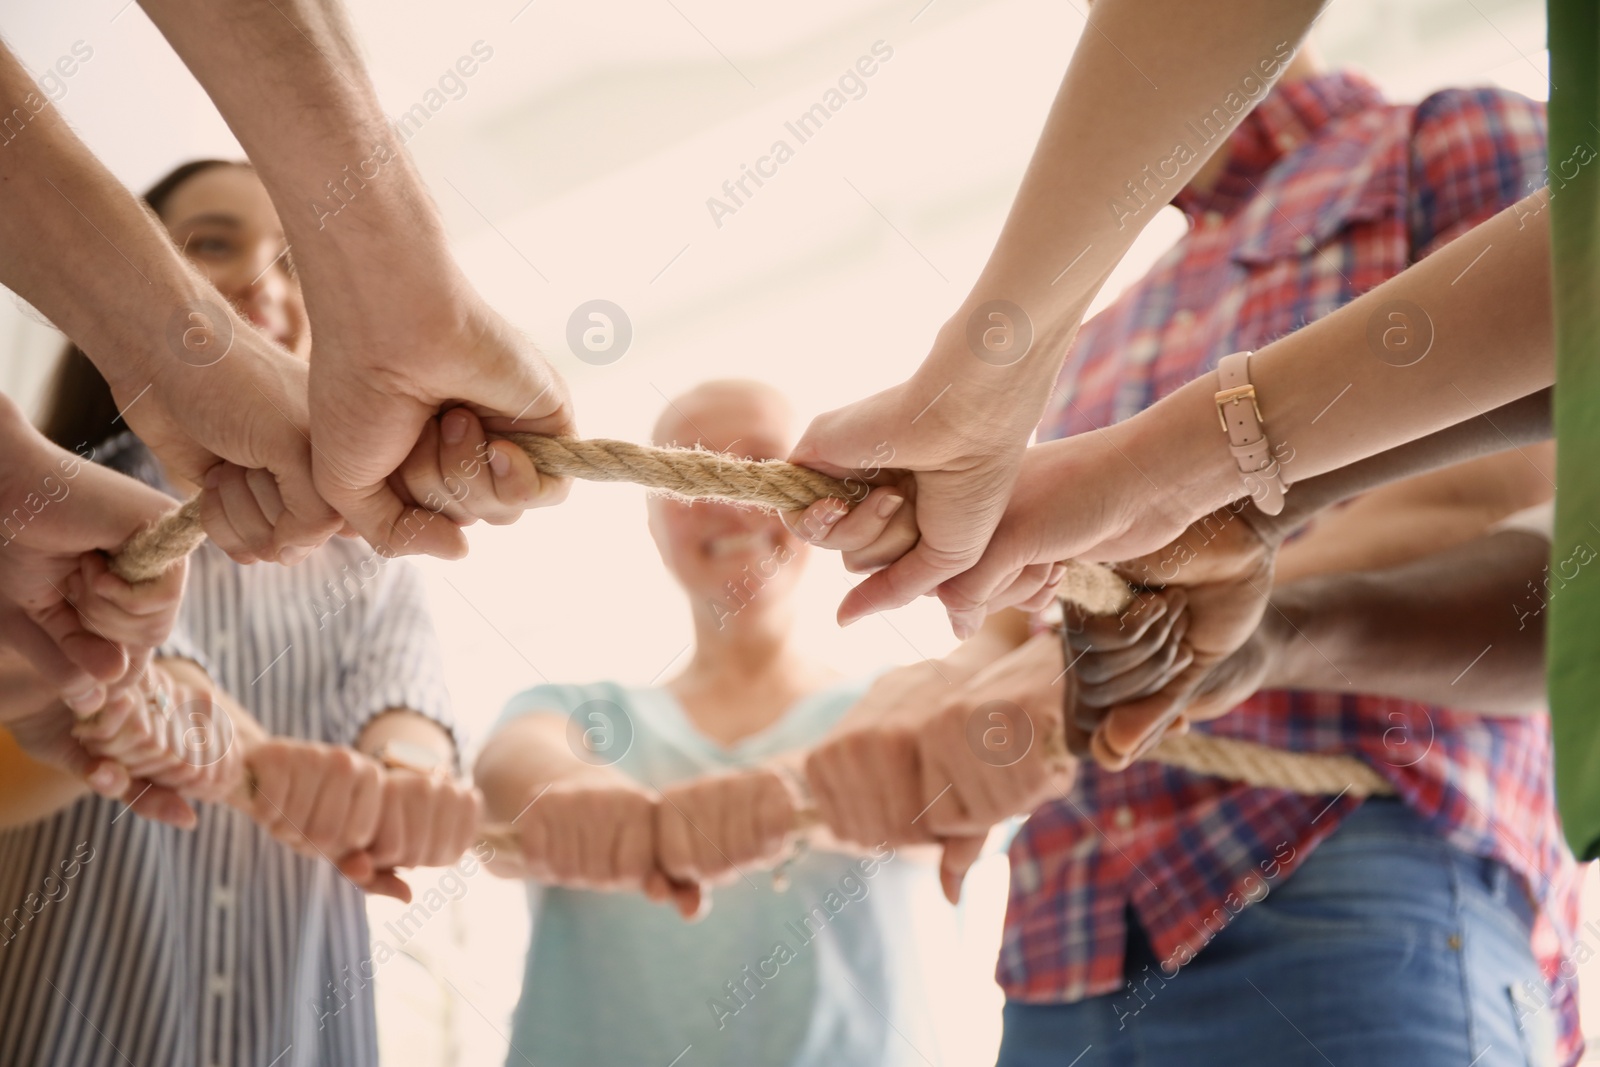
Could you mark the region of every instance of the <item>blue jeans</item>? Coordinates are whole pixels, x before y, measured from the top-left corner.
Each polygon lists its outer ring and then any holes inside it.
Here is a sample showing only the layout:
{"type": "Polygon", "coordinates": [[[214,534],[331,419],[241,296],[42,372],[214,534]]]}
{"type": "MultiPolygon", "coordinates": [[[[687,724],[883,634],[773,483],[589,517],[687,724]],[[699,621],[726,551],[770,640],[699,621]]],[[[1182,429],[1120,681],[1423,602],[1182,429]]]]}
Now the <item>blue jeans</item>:
{"type": "Polygon", "coordinates": [[[1234,917],[1196,957],[1174,975],[1165,974],[1131,913],[1127,973],[1135,988],[1070,1004],[1006,1003],[999,1067],[1470,1067],[1554,1067],[1554,1009],[1529,1001],[1522,983],[1545,987],[1529,945],[1530,910],[1519,882],[1503,865],[1452,849],[1397,800],[1368,800],[1295,871],[1234,917]]]}

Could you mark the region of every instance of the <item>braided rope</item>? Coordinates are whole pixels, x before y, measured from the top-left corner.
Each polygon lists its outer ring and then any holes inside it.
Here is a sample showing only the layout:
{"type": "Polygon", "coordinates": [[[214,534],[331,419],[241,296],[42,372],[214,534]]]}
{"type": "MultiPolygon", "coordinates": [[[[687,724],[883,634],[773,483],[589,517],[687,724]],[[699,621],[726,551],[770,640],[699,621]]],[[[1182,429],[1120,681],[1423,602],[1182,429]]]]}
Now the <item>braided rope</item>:
{"type": "MultiPolygon", "coordinates": [[[[776,460],[755,461],[703,450],[658,448],[614,440],[562,438],[518,433],[503,435],[524,450],[542,473],[594,481],[636,483],[686,499],[718,499],[782,511],[800,511],[821,499],[836,498],[855,503],[865,495],[866,485],[848,483],[817,471],[776,460]]],[[[1164,738],[1145,758],[1265,788],[1278,788],[1311,795],[1349,793],[1360,796],[1393,793],[1392,787],[1368,765],[1355,757],[1290,752],[1243,741],[1195,733],[1164,738]]],[[[131,538],[111,559],[110,570],[131,583],[154,579],[205,541],[197,496],[131,538]]],[[[1090,614],[1115,614],[1125,609],[1133,596],[1126,582],[1104,565],[1067,560],[1067,572],[1057,593],[1090,614]]]]}

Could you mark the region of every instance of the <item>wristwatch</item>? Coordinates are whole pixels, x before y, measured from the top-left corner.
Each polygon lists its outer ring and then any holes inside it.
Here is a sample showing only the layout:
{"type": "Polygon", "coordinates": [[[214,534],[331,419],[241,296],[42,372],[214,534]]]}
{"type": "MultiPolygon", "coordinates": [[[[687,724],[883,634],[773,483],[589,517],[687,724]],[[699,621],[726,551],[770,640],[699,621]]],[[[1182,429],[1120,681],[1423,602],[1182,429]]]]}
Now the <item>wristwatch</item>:
{"type": "Polygon", "coordinates": [[[397,739],[388,739],[369,755],[388,770],[408,770],[428,777],[441,778],[448,777],[451,771],[451,761],[449,757],[428,746],[397,739]]]}
{"type": "Polygon", "coordinates": [[[1267,438],[1263,424],[1264,420],[1254,386],[1249,381],[1248,364],[1252,351],[1241,351],[1222,357],[1217,368],[1220,389],[1215,394],[1218,416],[1248,493],[1259,510],[1268,515],[1278,515],[1283,508],[1285,488],[1280,467],[1267,438]]]}

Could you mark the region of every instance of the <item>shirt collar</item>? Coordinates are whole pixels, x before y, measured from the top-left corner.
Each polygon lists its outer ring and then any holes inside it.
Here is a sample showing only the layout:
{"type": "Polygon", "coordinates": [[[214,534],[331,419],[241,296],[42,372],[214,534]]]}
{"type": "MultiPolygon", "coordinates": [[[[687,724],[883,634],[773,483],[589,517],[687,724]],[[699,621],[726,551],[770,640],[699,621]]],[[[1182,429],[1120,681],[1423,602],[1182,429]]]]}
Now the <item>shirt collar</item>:
{"type": "Polygon", "coordinates": [[[1361,75],[1350,72],[1335,72],[1279,84],[1245,117],[1220,150],[1228,153],[1228,160],[1212,188],[1201,192],[1185,186],[1172,201],[1192,220],[1212,211],[1231,216],[1256,194],[1261,177],[1279,160],[1314,138],[1323,127],[1346,115],[1381,105],[1384,97],[1375,85],[1361,75]]]}

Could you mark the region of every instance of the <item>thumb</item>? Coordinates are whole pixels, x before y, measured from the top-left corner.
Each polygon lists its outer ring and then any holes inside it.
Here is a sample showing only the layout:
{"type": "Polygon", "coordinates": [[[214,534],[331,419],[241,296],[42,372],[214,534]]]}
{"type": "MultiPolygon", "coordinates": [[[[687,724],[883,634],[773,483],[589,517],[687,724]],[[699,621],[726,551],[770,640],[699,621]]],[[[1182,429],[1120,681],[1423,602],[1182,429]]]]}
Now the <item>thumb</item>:
{"type": "Polygon", "coordinates": [[[987,833],[946,838],[943,843],[939,874],[942,889],[948,901],[954,906],[960,902],[961,888],[966,874],[980,856],[987,837],[987,833]]]}
{"type": "Polygon", "coordinates": [[[112,681],[121,676],[126,661],[118,647],[81,630],[65,631],[62,644],[20,612],[13,615],[7,611],[4,621],[5,639],[63,700],[77,713],[86,714],[96,711],[104,704],[106,693],[103,683],[112,681]]]}

